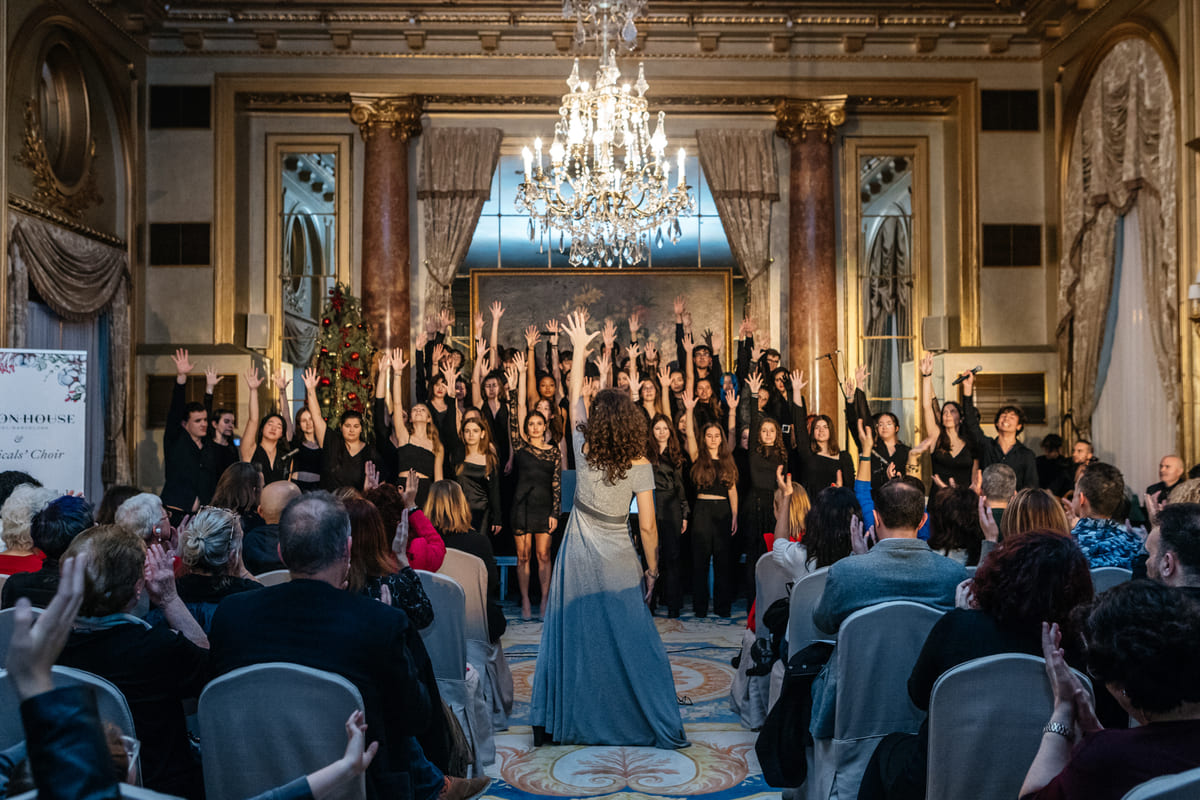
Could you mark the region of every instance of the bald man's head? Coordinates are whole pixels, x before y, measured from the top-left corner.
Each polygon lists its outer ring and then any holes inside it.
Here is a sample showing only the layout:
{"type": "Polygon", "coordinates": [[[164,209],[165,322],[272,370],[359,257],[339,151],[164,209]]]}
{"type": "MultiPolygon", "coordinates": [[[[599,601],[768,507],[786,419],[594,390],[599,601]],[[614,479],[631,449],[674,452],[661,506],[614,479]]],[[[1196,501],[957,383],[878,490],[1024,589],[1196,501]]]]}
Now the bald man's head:
{"type": "Polygon", "coordinates": [[[1159,467],[1159,479],[1169,487],[1173,486],[1183,478],[1185,470],[1183,461],[1178,455],[1167,455],[1162,458],[1159,467]]]}
{"type": "Polygon", "coordinates": [[[261,492],[258,512],[267,524],[277,524],[285,507],[295,498],[301,494],[300,489],[293,483],[289,481],[276,481],[267,485],[261,492]]]}

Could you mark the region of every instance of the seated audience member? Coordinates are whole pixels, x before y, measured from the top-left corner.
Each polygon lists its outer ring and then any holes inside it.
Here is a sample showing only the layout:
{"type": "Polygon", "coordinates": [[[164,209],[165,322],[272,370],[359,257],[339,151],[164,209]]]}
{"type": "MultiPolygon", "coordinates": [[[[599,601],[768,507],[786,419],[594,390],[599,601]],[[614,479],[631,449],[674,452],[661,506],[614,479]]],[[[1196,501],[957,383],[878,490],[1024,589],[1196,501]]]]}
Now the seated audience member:
{"type": "MultiPolygon", "coordinates": [[[[817,496],[799,526],[792,520],[789,513],[777,514],[776,534],[772,549],[772,558],[798,578],[823,567],[827,567],[851,554],[851,524],[854,519],[861,519],[862,511],[852,490],[842,487],[824,487],[817,496]],[[791,532],[798,528],[803,532],[803,541],[791,541],[791,532]]],[[[794,496],[806,490],[788,476],[784,483],[792,487],[791,506],[795,506],[794,496]]]]}
{"type": "MultiPolygon", "coordinates": [[[[20,747],[26,754],[33,784],[44,798],[115,798],[120,795],[116,776],[128,772],[128,761],[123,748],[118,755],[109,748],[99,715],[94,692],[83,686],[54,687],[51,665],[58,659],[84,597],[85,557],[64,560],[62,585],[44,613],[35,618],[27,601],[19,606],[15,613],[7,669],[18,698],[26,741],[20,747]]],[[[355,711],[346,722],[348,742],[342,758],[315,772],[250,800],[325,800],[336,795],[344,785],[365,771],[376,754],[378,745],[367,746],[363,712],[355,711]]],[[[8,785],[8,796],[14,795],[13,784],[8,785]]]]}
{"type": "Polygon", "coordinates": [[[1072,449],[1071,460],[1074,468],[1090,464],[1096,460],[1092,443],[1086,439],[1078,439],[1072,449]]]}
{"type": "Polygon", "coordinates": [[[499,587],[499,570],[496,563],[491,542],[485,535],[473,530],[471,526],[471,512],[462,489],[455,480],[436,481],[431,487],[425,508],[425,514],[442,538],[446,547],[466,552],[481,559],[487,568],[487,621],[490,642],[498,642],[506,629],[507,623],[502,609],[499,587]]]}
{"type": "Polygon", "coordinates": [[[394,536],[400,524],[404,512],[411,507],[409,518],[409,531],[406,556],[413,569],[435,572],[441,568],[445,554],[445,544],[422,510],[415,505],[409,504],[396,486],[384,483],[366,492],[364,498],[376,506],[383,522],[385,533],[394,536]]]}
{"type": "MultiPolygon", "coordinates": [[[[394,541],[387,536],[379,512],[368,500],[351,499],[344,502],[351,524],[351,535],[353,543],[348,583],[349,591],[375,599],[405,611],[411,624],[418,629],[426,628],[433,621],[434,611],[417,575],[410,565],[405,552],[410,524],[407,512],[403,517],[394,541]]],[[[412,497],[416,494],[417,482],[413,480],[412,497]]]]}
{"type": "Polygon", "coordinates": [[[1103,593],[1081,617],[1088,669],[1097,693],[1108,691],[1139,727],[1104,730],[1096,717],[1091,700],[1073,671],[1067,667],[1058,625],[1043,627],[1043,648],[1047,673],[1054,691],[1054,708],[1019,795],[1025,800],[1118,800],[1135,786],[1156,777],[1200,767],[1200,685],[1194,677],[1200,672],[1200,604],[1190,595],[1150,581],[1129,581],[1103,593]]]}
{"type": "Polygon", "coordinates": [[[1200,503],[1173,503],[1159,511],[1156,525],[1151,531],[1145,542],[1148,559],[1146,564],[1148,577],[1162,584],[1182,589],[1200,601],[1200,503]]]}
{"type": "Polygon", "coordinates": [[[13,491],[19,486],[23,484],[28,484],[40,489],[43,485],[32,476],[25,472],[17,470],[8,470],[0,472],[0,507],[2,507],[13,491]]]}
{"type": "MultiPolygon", "coordinates": [[[[163,448],[164,454],[164,484],[161,495],[163,504],[171,515],[172,524],[178,524],[183,516],[210,502],[218,479],[222,471],[222,457],[218,447],[208,434],[208,412],[203,404],[196,402],[186,402],[186,386],[189,372],[193,369],[187,350],[179,349],[173,357],[177,373],[164,430],[163,448]]],[[[210,371],[209,379],[215,385],[215,371],[210,371]]]]}
{"type": "Polygon", "coordinates": [[[0,509],[0,519],[4,523],[0,535],[5,549],[0,555],[0,574],[12,575],[17,573],[36,572],[41,569],[44,556],[34,545],[31,535],[31,523],[34,516],[60,495],[57,491],[38,487],[28,484],[23,484],[16,487],[0,509]]]}
{"type": "Polygon", "coordinates": [[[980,489],[995,520],[997,527],[1001,526],[1004,511],[1017,493],[1016,475],[1012,468],[1005,464],[994,464],[988,466],[982,471],[980,489]]]}
{"type": "Polygon", "coordinates": [[[1179,485],[1185,478],[1185,469],[1183,461],[1179,456],[1173,454],[1164,456],[1161,460],[1158,469],[1159,481],[1146,488],[1146,494],[1152,496],[1158,495],[1160,500],[1165,500],[1175,487],[1179,485]]]}
{"type": "Polygon", "coordinates": [[[261,468],[255,464],[239,461],[229,466],[221,475],[213,494],[212,500],[209,505],[234,511],[240,518],[243,530],[249,530],[259,526],[263,521],[257,511],[264,484],[261,468]]]}
{"type": "Polygon", "coordinates": [[[898,478],[887,483],[876,492],[874,518],[876,545],[868,552],[842,559],[830,567],[824,592],[814,614],[814,623],[822,631],[835,634],[844,620],[854,612],[872,605],[893,600],[908,600],[944,609],[953,607],[957,585],[967,577],[963,566],[944,556],[934,553],[926,543],[917,538],[917,532],[924,522],[924,489],[920,482],[910,478],[898,478]]]}
{"type": "Polygon", "coordinates": [[[95,513],[95,525],[107,525],[116,524],[115,517],[117,509],[127,500],[141,493],[141,489],[135,486],[127,485],[112,485],[105,491],[100,504],[95,513]]]}
{"type": "Polygon", "coordinates": [[[140,493],[127,500],[117,508],[114,519],[116,525],[139,536],[148,546],[156,543],[172,549],[177,546],[176,532],[171,524],[169,516],[159,497],[149,493],[140,493]]]}
{"type": "Polygon", "coordinates": [[[1072,511],[1079,518],[1071,533],[1087,557],[1092,568],[1111,566],[1130,568],[1132,561],[1142,550],[1142,543],[1138,536],[1129,531],[1123,522],[1113,518],[1121,508],[1125,497],[1125,486],[1122,474],[1116,467],[1100,462],[1094,462],[1085,468],[1077,483],[1072,502],[1072,511]]]}
{"type": "MultiPolygon", "coordinates": [[[[207,635],[211,627],[212,616],[220,602],[229,595],[263,588],[245,569],[240,555],[241,535],[238,517],[234,512],[222,508],[204,507],[190,521],[181,537],[180,555],[187,572],[176,580],[178,596],[207,635]]],[[[162,610],[155,607],[146,618],[151,625],[163,618],[162,610]]]]}
{"type": "Polygon", "coordinates": [[[1160,498],[1160,503],[1164,504],[1183,503],[1195,503],[1200,502],[1200,479],[1194,478],[1190,478],[1177,484],[1166,498],[1160,498]]]}
{"type": "Polygon", "coordinates": [[[486,778],[467,780],[445,776],[426,756],[416,738],[429,729],[436,708],[421,675],[431,669],[421,641],[402,611],[344,590],[351,562],[350,520],[342,504],[326,492],[312,492],[290,502],[279,519],[279,551],[292,576],[290,582],[227,597],[215,612],[212,626],[213,674],[220,675],[250,664],[285,661],[338,673],[352,682],[362,695],[371,736],[379,742],[379,753],[367,772],[367,795],[374,800],[410,796],[419,800],[463,800],[480,792],[490,781],[486,778]]]}
{"type": "Polygon", "coordinates": [[[115,684],[127,698],[142,747],[141,759],[144,782],[149,789],[188,798],[203,798],[203,779],[189,743],[182,700],[198,696],[204,686],[208,661],[207,638],[176,593],[171,559],[157,543],[148,550],[141,537],[118,526],[94,527],[75,539],[64,557],[88,554],[84,598],[76,625],[58,663],[95,673],[115,684]],[[150,627],[130,614],[143,590],[162,611],[166,623],[150,627]]]}
{"type": "MultiPolygon", "coordinates": [[[[1041,622],[1049,619],[1070,632],[1071,610],[1092,600],[1093,588],[1087,561],[1072,540],[1052,531],[1031,531],[1009,537],[981,564],[973,580],[963,588],[959,607],[948,612],[932,627],[908,681],[909,696],[916,707],[928,711],[934,684],[944,672],[973,659],[1003,653],[1041,654],[1041,622]]],[[[921,800],[926,794],[928,723],[926,718],[917,734],[893,733],[881,740],[866,770],[858,799],[921,800]]],[[[1070,659],[1081,667],[1083,662],[1079,648],[1073,648],[1070,659]]],[[[991,702],[1006,702],[1012,698],[990,697],[991,702]]],[[[946,764],[933,766],[942,769],[955,768],[946,764]]],[[[980,693],[986,695],[987,687],[980,687],[980,693]]]]}
{"type": "Polygon", "coordinates": [[[262,491],[257,511],[264,523],[245,532],[243,539],[243,560],[248,570],[255,575],[285,568],[279,554],[278,524],[282,513],[290,502],[301,495],[301,489],[292,481],[278,481],[267,485],[262,491]]]}
{"type": "Polygon", "coordinates": [[[1043,455],[1036,457],[1036,468],[1038,473],[1039,487],[1050,491],[1057,496],[1065,495],[1073,485],[1073,472],[1071,466],[1071,459],[1062,453],[1063,441],[1062,437],[1056,434],[1047,434],[1040,443],[1043,455]]]}
{"type": "Polygon", "coordinates": [[[11,608],[19,597],[27,597],[35,607],[44,608],[49,604],[58,588],[61,557],[75,537],[93,524],[91,506],[81,497],[66,495],[54,500],[32,518],[30,533],[34,547],[44,554],[45,558],[39,571],[14,575],[5,582],[0,599],[0,607],[11,608]]]}
{"type": "Polygon", "coordinates": [[[1021,489],[1004,510],[1004,516],[1000,518],[1000,541],[1017,534],[1029,531],[1049,530],[1064,536],[1071,536],[1071,526],[1063,509],[1062,504],[1048,489],[1021,489]]]}
{"type": "Polygon", "coordinates": [[[964,487],[947,487],[934,493],[929,499],[930,538],[927,543],[930,549],[964,565],[973,566],[979,563],[982,545],[985,537],[980,522],[980,499],[971,488],[964,487]]]}

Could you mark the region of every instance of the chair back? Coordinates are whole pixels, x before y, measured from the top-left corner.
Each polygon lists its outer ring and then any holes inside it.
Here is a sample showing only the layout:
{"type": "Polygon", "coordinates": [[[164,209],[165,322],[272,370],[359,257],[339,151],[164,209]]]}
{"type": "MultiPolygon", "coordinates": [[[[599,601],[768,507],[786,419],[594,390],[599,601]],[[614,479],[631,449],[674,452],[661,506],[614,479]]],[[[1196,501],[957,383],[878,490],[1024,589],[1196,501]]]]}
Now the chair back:
{"type": "Polygon", "coordinates": [[[1200,768],[1176,774],[1163,776],[1151,780],[1139,785],[1125,795],[1123,800],[1193,800],[1200,796],[1200,768]]]}
{"type": "MultiPolygon", "coordinates": [[[[1044,659],[1026,654],[999,654],[972,660],[944,672],[933,687],[929,713],[928,764],[937,766],[928,773],[926,800],[955,800],[969,796],[976,800],[1008,800],[1017,797],[1027,771],[1040,745],[1043,725],[1053,711],[1053,692],[1046,675],[1044,659]]],[[[1091,693],[1090,679],[1081,675],[1083,685],[1091,693]]]]}
{"type": "Polygon", "coordinates": [[[420,632],[432,663],[435,675],[439,679],[461,680],[465,678],[467,659],[465,628],[465,594],[462,588],[454,579],[444,575],[417,570],[424,590],[434,610],[434,621],[420,632]]]}
{"type": "Polygon", "coordinates": [[[763,625],[763,616],[772,603],[788,596],[788,584],[796,581],[796,576],[783,566],[768,552],[759,557],[755,567],[755,583],[756,587],[755,602],[755,629],[758,637],[763,638],[769,635],[763,625]]]}
{"type": "Polygon", "coordinates": [[[273,586],[284,583],[290,582],[290,572],[286,569],[279,569],[266,572],[253,578],[265,587],[273,586]]]}
{"type": "Polygon", "coordinates": [[[439,572],[455,580],[465,592],[465,639],[485,642],[489,641],[487,622],[487,569],[483,560],[472,554],[451,548],[447,548],[445,558],[439,572]]]}
{"type": "Polygon", "coordinates": [[[814,741],[814,769],[808,780],[810,798],[857,798],[865,769],[880,739],[892,732],[916,733],[926,715],[911,702],[907,689],[907,681],[930,629],[943,614],[940,610],[910,601],[888,601],[857,611],[843,622],[830,666],[834,673],[836,692],[832,738],[814,741]]]}
{"type": "MultiPolygon", "coordinates": [[[[207,800],[243,800],[284,784],[342,758],[346,744],[345,722],[354,710],[363,710],[363,702],[357,687],[340,675],[290,663],[263,663],[237,669],[209,683],[199,699],[199,727],[207,800]]],[[[360,776],[336,793],[338,800],[365,800],[365,778],[360,776]]]]}
{"type": "Polygon", "coordinates": [[[4,585],[10,576],[11,575],[5,574],[0,574],[0,590],[2,590],[4,585]]]}
{"type": "MultiPolygon", "coordinates": [[[[15,628],[15,620],[14,616],[15,608],[0,609],[0,667],[3,667],[7,662],[7,658],[12,636],[15,628]]],[[[31,608],[35,615],[41,614],[44,610],[36,607],[31,608]]]]}
{"type": "Polygon", "coordinates": [[[788,631],[788,659],[813,641],[836,639],[836,635],[830,635],[818,630],[813,622],[813,612],[817,606],[823,593],[829,567],[822,567],[801,578],[793,587],[790,599],[788,631]]]}
{"type": "Polygon", "coordinates": [[[1092,568],[1091,575],[1095,594],[1100,593],[1132,579],[1132,569],[1111,566],[1092,568]]]}
{"type": "MultiPolygon", "coordinates": [[[[54,665],[51,670],[55,688],[83,685],[93,687],[100,719],[113,724],[120,729],[122,734],[136,738],[137,734],[127,701],[120,689],[107,680],[95,674],[78,669],[54,665]]],[[[0,750],[10,747],[26,739],[19,709],[20,701],[6,670],[0,670],[0,750]]]]}

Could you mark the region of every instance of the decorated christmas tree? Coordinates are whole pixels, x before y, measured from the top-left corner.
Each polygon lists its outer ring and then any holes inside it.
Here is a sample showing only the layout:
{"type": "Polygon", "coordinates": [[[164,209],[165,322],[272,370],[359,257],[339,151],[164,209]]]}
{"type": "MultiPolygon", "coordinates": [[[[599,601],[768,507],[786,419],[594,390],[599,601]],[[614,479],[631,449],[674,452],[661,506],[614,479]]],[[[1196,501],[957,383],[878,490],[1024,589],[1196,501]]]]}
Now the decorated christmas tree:
{"type": "Polygon", "coordinates": [[[370,400],[374,390],[370,366],[374,350],[368,325],[363,321],[360,300],[349,293],[349,287],[339,282],[329,293],[329,298],[322,315],[320,333],[312,364],[319,376],[317,394],[324,419],[333,425],[344,411],[353,410],[364,414],[364,429],[370,431],[370,400]]]}

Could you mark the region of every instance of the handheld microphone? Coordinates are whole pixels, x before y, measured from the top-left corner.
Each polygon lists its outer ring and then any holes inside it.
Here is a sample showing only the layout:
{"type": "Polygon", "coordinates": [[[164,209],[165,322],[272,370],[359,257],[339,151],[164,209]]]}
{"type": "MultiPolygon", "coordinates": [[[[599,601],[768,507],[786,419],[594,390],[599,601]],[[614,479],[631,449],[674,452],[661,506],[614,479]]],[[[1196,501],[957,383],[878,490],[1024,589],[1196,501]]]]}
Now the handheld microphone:
{"type": "Polygon", "coordinates": [[[982,365],[977,365],[966,372],[958,376],[952,383],[952,385],[958,385],[965,381],[968,374],[978,374],[982,369],[982,365]]]}
{"type": "Polygon", "coordinates": [[[831,358],[835,355],[841,353],[840,349],[838,349],[819,356],[814,361],[819,361],[826,358],[831,358]]]}

